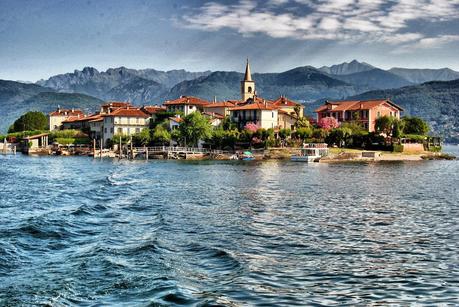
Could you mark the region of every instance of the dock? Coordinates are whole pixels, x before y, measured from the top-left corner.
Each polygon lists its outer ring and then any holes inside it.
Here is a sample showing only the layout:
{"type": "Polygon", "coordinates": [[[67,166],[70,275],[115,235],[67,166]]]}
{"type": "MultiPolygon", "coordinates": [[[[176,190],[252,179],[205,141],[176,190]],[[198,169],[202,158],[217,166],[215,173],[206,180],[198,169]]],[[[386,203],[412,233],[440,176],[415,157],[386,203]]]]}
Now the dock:
{"type": "Polygon", "coordinates": [[[134,147],[124,146],[120,154],[118,151],[118,158],[125,158],[134,159],[138,157],[142,157],[147,160],[151,158],[162,159],[197,159],[205,157],[208,157],[213,159],[217,159],[225,154],[225,152],[221,150],[216,150],[203,148],[189,147],[167,146],[143,147],[134,147]]]}

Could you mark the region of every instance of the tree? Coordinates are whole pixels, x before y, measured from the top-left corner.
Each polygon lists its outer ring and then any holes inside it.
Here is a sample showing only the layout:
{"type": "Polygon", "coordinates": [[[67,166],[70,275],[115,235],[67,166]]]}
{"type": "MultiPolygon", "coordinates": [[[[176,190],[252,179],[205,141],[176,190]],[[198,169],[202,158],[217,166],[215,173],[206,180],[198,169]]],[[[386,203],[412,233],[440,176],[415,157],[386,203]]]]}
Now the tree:
{"type": "Polygon", "coordinates": [[[328,130],[332,129],[340,127],[339,126],[339,122],[333,117],[324,117],[319,120],[318,125],[321,128],[328,130]]]}
{"type": "Polygon", "coordinates": [[[225,131],[222,127],[218,127],[212,131],[212,135],[210,139],[211,144],[215,147],[218,148],[222,148],[224,142],[225,136],[225,131]]]}
{"type": "Polygon", "coordinates": [[[183,118],[183,122],[180,124],[179,128],[181,139],[184,141],[185,145],[190,144],[197,146],[199,140],[209,139],[212,135],[212,127],[208,119],[199,112],[193,112],[183,118]]]}
{"type": "Polygon", "coordinates": [[[313,130],[311,128],[307,127],[301,127],[303,128],[298,128],[296,132],[296,136],[304,141],[306,139],[311,137],[313,133],[313,130]]]}
{"type": "Polygon", "coordinates": [[[226,130],[232,130],[237,128],[235,123],[231,121],[231,120],[230,116],[225,116],[225,117],[222,122],[223,129],[226,130]]]}
{"type": "Polygon", "coordinates": [[[10,127],[8,131],[10,133],[26,131],[35,130],[48,130],[48,120],[45,114],[41,112],[32,111],[26,113],[17,119],[10,127]]]}
{"type": "Polygon", "coordinates": [[[310,127],[310,123],[308,119],[306,117],[302,117],[298,119],[295,124],[296,128],[306,128],[310,127]]]}
{"type": "Polygon", "coordinates": [[[133,143],[137,146],[143,146],[148,145],[151,139],[150,134],[150,130],[146,128],[143,128],[140,133],[135,133],[132,137],[133,143]]]}
{"type": "Polygon", "coordinates": [[[415,117],[404,117],[402,120],[404,125],[403,132],[405,134],[427,135],[430,129],[428,124],[423,120],[421,118],[415,117]]]}
{"type": "Polygon", "coordinates": [[[286,140],[291,134],[291,129],[287,128],[283,129],[280,129],[279,132],[279,136],[281,139],[283,144],[283,146],[286,140]]]}
{"type": "Polygon", "coordinates": [[[152,140],[154,143],[158,143],[163,145],[169,143],[171,139],[171,133],[162,125],[157,125],[153,131],[152,136],[152,140]]]}
{"type": "Polygon", "coordinates": [[[239,140],[240,134],[240,133],[237,129],[234,129],[230,130],[225,130],[224,132],[224,136],[223,147],[227,147],[226,146],[230,147],[234,149],[235,143],[239,140]]]}
{"type": "Polygon", "coordinates": [[[385,134],[387,136],[392,136],[393,129],[395,118],[396,117],[388,116],[384,116],[377,118],[375,122],[375,128],[376,132],[385,134]]]}
{"type": "Polygon", "coordinates": [[[393,128],[392,135],[394,138],[399,138],[402,136],[404,128],[405,123],[401,120],[397,119],[395,119],[393,124],[393,128]]]}
{"type": "Polygon", "coordinates": [[[352,134],[352,130],[349,128],[336,128],[331,130],[329,134],[325,139],[326,143],[330,145],[336,144],[339,148],[345,146],[349,138],[352,134]]]}
{"type": "Polygon", "coordinates": [[[312,136],[317,139],[321,140],[325,139],[328,135],[328,130],[320,128],[316,129],[314,129],[313,132],[312,136]]]}

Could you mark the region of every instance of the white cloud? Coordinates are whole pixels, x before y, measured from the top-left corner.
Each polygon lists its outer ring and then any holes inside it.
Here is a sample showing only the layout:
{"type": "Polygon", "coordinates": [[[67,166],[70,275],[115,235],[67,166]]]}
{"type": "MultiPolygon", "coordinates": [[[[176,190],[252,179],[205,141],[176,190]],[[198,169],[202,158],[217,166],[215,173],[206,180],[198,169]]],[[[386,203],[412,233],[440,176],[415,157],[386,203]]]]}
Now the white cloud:
{"type": "Polygon", "coordinates": [[[210,31],[214,31],[226,28],[234,30],[244,35],[262,33],[275,38],[291,38],[299,40],[328,40],[347,41],[382,42],[395,45],[408,44],[422,48],[430,48],[439,43],[444,44],[455,40],[456,35],[445,35],[441,37],[432,37],[409,26],[411,22],[420,20],[430,22],[448,21],[459,20],[459,0],[393,0],[389,1],[379,0],[270,0],[262,4],[255,0],[242,0],[232,5],[223,5],[216,2],[209,2],[195,13],[184,16],[185,26],[210,31]],[[298,6],[299,10],[289,10],[286,3],[291,3],[290,7],[298,6]]]}

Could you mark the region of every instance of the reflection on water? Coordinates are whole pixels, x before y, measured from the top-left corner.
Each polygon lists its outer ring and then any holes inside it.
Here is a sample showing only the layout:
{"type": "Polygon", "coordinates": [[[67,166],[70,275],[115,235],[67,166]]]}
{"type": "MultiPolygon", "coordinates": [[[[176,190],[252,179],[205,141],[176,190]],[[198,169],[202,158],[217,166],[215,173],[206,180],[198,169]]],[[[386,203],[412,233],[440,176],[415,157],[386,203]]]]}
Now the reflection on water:
{"type": "Polygon", "coordinates": [[[281,162],[248,162],[101,161],[75,157],[26,157],[0,156],[0,305],[48,304],[53,305],[143,305],[147,304],[168,305],[301,305],[408,304],[415,303],[437,305],[443,303],[458,304],[459,283],[458,212],[458,161],[430,161],[426,162],[328,165],[281,162]]]}

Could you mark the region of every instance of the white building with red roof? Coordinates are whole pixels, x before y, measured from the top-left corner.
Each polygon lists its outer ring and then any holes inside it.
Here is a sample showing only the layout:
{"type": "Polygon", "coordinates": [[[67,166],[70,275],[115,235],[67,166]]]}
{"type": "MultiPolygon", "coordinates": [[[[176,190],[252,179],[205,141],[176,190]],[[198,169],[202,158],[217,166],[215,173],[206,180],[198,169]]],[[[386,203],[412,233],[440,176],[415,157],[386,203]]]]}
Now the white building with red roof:
{"type": "Polygon", "coordinates": [[[182,96],[177,99],[168,101],[163,104],[167,109],[168,112],[181,112],[184,117],[196,111],[203,111],[204,107],[211,103],[203,99],[191,96],[182,96]]]}
{"type": "Polygon", "coordinates": [[[278,125],[278,109],[272,106],[270,102],[259,98],[255,97],[254,101],[243,105],[234,107],[230,109],[231,122],[232,121],[237,124],[238,128],[242,129],[248,123],[252,123],[257,124],[260,128],[267,129],[275,129],[278,125]]]}
{"type": "Polygon", "coordinates": [[[103,132],[102,130],[103,141],[106,146],[108,140],[112,140],[115,135],[132,135],[141,132],[142,129],[149,127],[149,123],[150,115],[143,111],[139,108],[131,107],[124,108],[119,108],[107,114],[102,114],[103,120],[103,132]]]}
{"type": "Polygon", "coordinates": [[[48,118],[49,130],[59,130],[63,128],[63,122],[68,120],[71,119],[77,119],[82,118],[84,117],[84,113],[80,110],[70,109],[61,109],[59,106],[56,110],[48,114],[48,118]]]}

